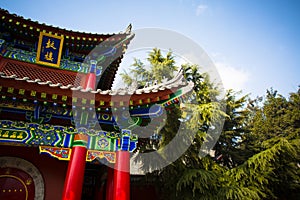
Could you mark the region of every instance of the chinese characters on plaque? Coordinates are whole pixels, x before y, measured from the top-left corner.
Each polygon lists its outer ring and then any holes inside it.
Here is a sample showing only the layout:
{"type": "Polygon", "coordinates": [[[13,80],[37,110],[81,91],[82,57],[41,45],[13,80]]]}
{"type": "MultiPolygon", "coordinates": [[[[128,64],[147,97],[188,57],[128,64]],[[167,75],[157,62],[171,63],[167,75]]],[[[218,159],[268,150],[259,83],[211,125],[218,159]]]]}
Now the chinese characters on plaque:
{"type": "Polygon", "coordinates": [[[63,36],[52,35],[47,33],[41,32],[39,38],[37,53],[36,62],[40,64],[49,65],[49,66],[58,67],[60,66],[60,62],[63,44],[63,36]]]}

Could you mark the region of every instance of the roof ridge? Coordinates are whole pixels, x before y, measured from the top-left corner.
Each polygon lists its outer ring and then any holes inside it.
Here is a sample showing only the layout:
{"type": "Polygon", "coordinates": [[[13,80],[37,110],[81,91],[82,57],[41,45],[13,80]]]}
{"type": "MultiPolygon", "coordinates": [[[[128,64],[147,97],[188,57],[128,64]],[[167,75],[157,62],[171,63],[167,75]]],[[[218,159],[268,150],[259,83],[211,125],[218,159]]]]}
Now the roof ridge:
{"type": "Polygon", "coordinates": [[[95,94],[100,93],[98,94],[114,96],[115,95],[119,95],[121,96],[126,95],[139,94],[138,95],[146,93],[156,93],[156,92],[170,89],[174,88],[190,86],[190,87],[193,85],[191,85],[185,81],[182,81],[182,79],[176,79],[180,81],[170,82],[170,85],[160,84],[157,85],[157,87],[151,90],[147,90],[147,88],[139,89],[134,90],[136,91],[126,90],[125,88],[121,90],[120,89],[112,90],[103,90],[99,89],[95,90],[90,89],[86,90],[81,86],[77,86],[70,84],[66,86],[61,83],[53,83],[50,81],[42,81],[39,79],[31,79],[28,77],[18,78],[15,74],[11,75],[5,75],[5,73],[1,72],[0,73],[0,77],[6,79],[13,79],[17,81],[25,81],[29,83],[35,83],[41,85],[47,85],[50,87],[58,87],[61,89],[65,89],[74,91],[78,91],[86,93],[87,92],[95,94]]]}
{"type": "Polygon", "coordinates": [[[112,33],[101,34],[97,33],[90,33],[83,31],[76,31],[64,28],[60,28],[59,26],[54,26],[50,24],[42,23],[37,22],[39,21],[33,21],[33,20],[29,18],[25,18],[22,16],[14,13],[10,13],[8,10],[0,8],[0,15],[2,19],[2,21],[5,17],[9,16],[15,20],[20,23],[28,22],[32,24],[36,25],[37,28],[41,28],[39,26],[45,27],[46,30],[46,28],[52,31],[56,29],[56,32],[60,33],[63,35],[77,35],[81,37],[87,37],[89,36],[95,38],[109,37],[115,35],[131,35],[125,31],[126,32],[112,33]],[[70,34],[65,34],[68,33],[70,34]]]}

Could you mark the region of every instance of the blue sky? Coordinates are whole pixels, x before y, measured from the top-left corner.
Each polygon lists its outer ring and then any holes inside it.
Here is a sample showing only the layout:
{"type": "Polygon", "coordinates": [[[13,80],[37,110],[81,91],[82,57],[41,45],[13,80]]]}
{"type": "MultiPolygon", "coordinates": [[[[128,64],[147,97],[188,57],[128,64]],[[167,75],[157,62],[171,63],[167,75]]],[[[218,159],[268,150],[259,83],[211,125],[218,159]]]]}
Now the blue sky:
{"type": "Polygon", "coordinates": [[[300,1],[294,0],[176,0],[128,1],[110,1],[94,0],[84,1],[66,0],[62,1],[56,0],[49,1],[27,0],[1,0],[0,7],[27,18],[51,25],[78,31],[104,33],[111,33],[125,30],[128,24],[132,23],[134,29],[153,27],[173,30],[190,38],[200,45],[208,54],[214,62],[226,87],[238,90],[242,89],[244,94],[251,93],[252,98],[264,94],[271,86],[285,96],[290,92],[296,92],[300,83],[300,5],[300,1]]]}

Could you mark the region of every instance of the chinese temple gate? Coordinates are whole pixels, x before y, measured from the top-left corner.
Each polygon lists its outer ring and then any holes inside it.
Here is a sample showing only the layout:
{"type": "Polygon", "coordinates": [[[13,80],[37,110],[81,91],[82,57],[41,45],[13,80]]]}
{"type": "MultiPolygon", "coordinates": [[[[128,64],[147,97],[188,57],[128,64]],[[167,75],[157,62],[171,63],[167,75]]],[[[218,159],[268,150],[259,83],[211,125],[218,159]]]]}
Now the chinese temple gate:
{"type": "Polygon", "coordinates": [[[130,200],[130,153],[134,151],[138,144],[138,134],[134,132],[134,127],[147,125],[154,118],[160,116],[164,108],[174,103],[178,103],[184,92],[180,89],[187,84],[180,74],[173,79],[155,85],[142,88],[131,88],[112,90],[112,85],[120,63],[128,45],[135,35],[129,30],[124,33],[112,34],[107,35],[76,32],[42,24],[21,17],[1,9],[0,14],[1,21],[0,30],[0,199],[51,200],[55,199],[74,200],[85,199],[130,200]]]}

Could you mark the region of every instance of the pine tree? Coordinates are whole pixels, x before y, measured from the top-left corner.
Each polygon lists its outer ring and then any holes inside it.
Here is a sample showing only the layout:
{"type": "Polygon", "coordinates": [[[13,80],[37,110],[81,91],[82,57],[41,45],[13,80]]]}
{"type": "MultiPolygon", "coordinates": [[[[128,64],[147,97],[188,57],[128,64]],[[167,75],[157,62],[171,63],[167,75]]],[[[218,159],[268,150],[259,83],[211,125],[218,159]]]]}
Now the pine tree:
{"type": "MultiPolygon", "coordinates": [[[[245,152],[248,154],[243,163],[237,163],[228,167],[224,161],[221,166],[207,158],[201,160],[197,167],[191,168],[185,168],[177,185],[177,190],[184,196],[176,199],[242,199],[299,199],[299,173],[300,169],[299,162],[299,125],[300,113],[299,115],[300,102],[299,93],[292,93],[289,100],[287,100],[272,90],[267,92],[267,98],[262,107],[258,107],[252,110],[248,118],[245,123],[240,124],[243,130],[240,145],[246,147],[236,151],[240,156],[244,156],[245,152]],[[203,164],[205,160],[209,161],[203,169],[203,164]]],[[[236,134],[228,134],[229,126],[224,129],[220,140],[234,139],[236,134]]],[[[235,106],[227,107],[227,114],[231,116],[235,106]]],[[[227,103],[232,102],[232,95],[227,95],[227,103]]],[[[230,118],[229,120],[237,120],[235,123],[239,124],[241,118],[230,118]]],[[[243,97],[236,102],[246,102],[243,97]]],[[[234,159],[233,154],[228,151],[231,159],[234,159]]],[[[225,145],[231,146],[230,142],[225,145]]],[[[235,127],[230,131],[235,131],[235,127]]]]}
{"type": "MultiPolygon", "coordinates": [[[[288,99],[282,96],[272,89],[267,91],[265,100],[260,97],[251,101],[247,95],[239,97],[240,93],[229,90],[226,95],[225,101],[226,107],[225,112],[222,111],[222,105],[216,98],[218,90],[209,80],[209,75],[198,72],[198,66],[186,64],[182,66],[186,80],[194,82],[194,103],[187,106],[191,114],[184,127],[185,131],[198,130],[194,137],[190,138],[188,134],[182,140],[191,141],[189,148],[175,161],[164,168],[149,173],[145,176],[145,180],[152,180],[161,194],[161,199],[178,199],[182,200],[205,199],[238,199],[242,200],[249,199],[300,199],[300,111],[300,92],[292,93],[288,99]],[[199,156],[199,151],[206,140],[214,139],[214,131],[209,132],[215,122],[220,121],[220,117],[225,117],[225,124],[218,142],[215,147],[216,156],[222,155],[222,159],[217,159],[208,155],[204,157],[199,156]]],[[[180,123],[178,119],[183,117],[185,112],[179,106],[174,105],[172,111],[167,113],[167,119],[164,126],[159,132],[156,140],[145,139],[139,148],[139,152],[155,151],[156,160],[168,162],[167,155],[161,150],[175,137],[180,123]]],[[[165,58],[158,49],[152,51],[148,59],[151,64],[151,69],[145,72],[143,63],[135,60],[134,69],[131,73],[135,75],[134,79],[143,85],[153,77],[157,80],[162,80],[162,75],[171,79],[174,70],[176,69],[174,59],[170,52],[165,58]]],[[[155,162],[146,166],[156,170],[155,162]]],[[[146,160],[142,162],[149,164],[146,160]]],[[[175,148],[173,153],[177,153],[175,148]]]]}
{"type": "Polygon", "coordinates": [[[248,94],[238,98],[237,97],[242,92],[235,92],[232,90],[228,90],[225,97],[226,105],[226,112],[227,116],[223,128],[222,133],[217,143],[214,148],[215,150],[216,161],[224,166],[228,168],[232,168],[237,166],[243,163],[252,153],[247,151],[244,144],[245,140],[244,139],[246,135],[247,135],[249,131],[246,126],[249,120],[250,114],[250,110],[247,108],[248,94]]]}
{"type": "Polygon", "coordinates": [[[251,133],[248,138],[248,148],[252,150],[253,153],[264,151],[268,151],[274,147],[278,147],[278,152],[276,152],[276,159],[272,166],[273,174],[269,181],[269,190],[278,198],[296,199],[296,197],[300,198],[300,165],[299,167],[300,159],[300,139],[299,135],[300,131],[300,93],[291,93],[289,99],[287,99],[271,89],[267,91],[266,99],[262,108],[261,109],[257,109],[252,122],[250,125],[251,133]]]}
{"type": "Polygon", "coordinates": [[[147,59],[150,64],[150,69],[147,69],[145,64],[139,59],[135,58],[134,63],[130,66],[132,67],[129,72],[125,71],[124,72],[120,74],[125,84],[130,85],[135,81],[137,82],[140,87],[141,87],[145,86],[147,82],[151,82],[156,81],[159,83],[161,83],[163,79],[170,79],[174,77],[174,73],[178,70],[178,68],[175,64],[175,59],[171,51],[169,51],[167,53],[165,57],[158,48],[154,48],[149,54],[147,59]]]}

